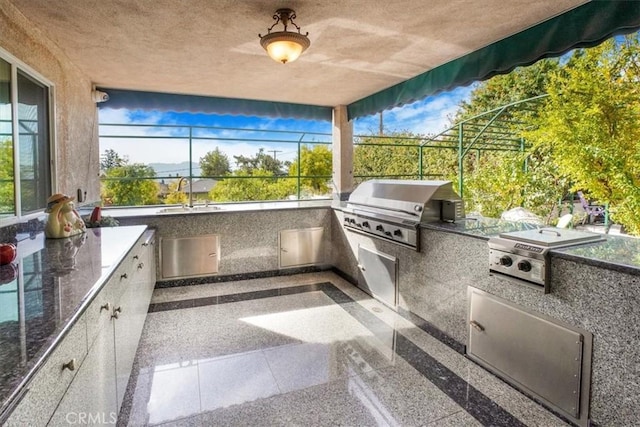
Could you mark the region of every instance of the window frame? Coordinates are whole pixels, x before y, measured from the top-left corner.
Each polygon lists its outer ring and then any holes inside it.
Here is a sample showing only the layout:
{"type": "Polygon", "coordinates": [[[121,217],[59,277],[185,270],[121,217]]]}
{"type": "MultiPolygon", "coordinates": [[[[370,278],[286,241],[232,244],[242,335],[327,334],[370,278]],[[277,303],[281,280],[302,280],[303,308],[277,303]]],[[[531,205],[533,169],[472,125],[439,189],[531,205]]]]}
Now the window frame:
{"type": "Polygon", "coordinates": [[[4,49],[0,46],[0,58],[10,65],[10,72],[11,116],[12,140],[13,144],[14,184],[14,215],[0,218],[0,226],[6,226],[21,222],[41,216],[44,212],[44,208],[31,212],[23,214],[22,209],[20,173],[20,159],[18,109],[18,72],[47,89],[47,100],[46,125],[48,136],[49,164],[45,167],[50,176],[51,184],[49,190],[51,194],[57,192],[57,138],[55,116],[56,118],[55,87],[54,83],[25,63],[4,49]]]}

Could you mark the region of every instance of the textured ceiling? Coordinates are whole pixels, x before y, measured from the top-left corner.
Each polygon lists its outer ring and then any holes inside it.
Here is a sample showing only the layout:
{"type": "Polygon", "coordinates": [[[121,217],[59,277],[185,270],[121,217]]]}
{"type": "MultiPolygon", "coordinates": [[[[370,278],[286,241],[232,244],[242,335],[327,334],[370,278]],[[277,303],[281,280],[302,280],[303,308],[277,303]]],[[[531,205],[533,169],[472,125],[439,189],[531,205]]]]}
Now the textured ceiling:
{"type": "Polygon", "coordinates": [[[115,88],[288,102],[329,106],[347,104],[412,77],[582,4],[584,0],[316,0],[267,1],[244,0],[10,0],[48,38],[53,40],[96,85],[115,88]],[[258,35],[272,25],[272,14],[281,7],[293,8],[297,15],[296,23],[308,34],[312,45],[296,62],[284,65],[272,61],[260,46],[258,35]]]}

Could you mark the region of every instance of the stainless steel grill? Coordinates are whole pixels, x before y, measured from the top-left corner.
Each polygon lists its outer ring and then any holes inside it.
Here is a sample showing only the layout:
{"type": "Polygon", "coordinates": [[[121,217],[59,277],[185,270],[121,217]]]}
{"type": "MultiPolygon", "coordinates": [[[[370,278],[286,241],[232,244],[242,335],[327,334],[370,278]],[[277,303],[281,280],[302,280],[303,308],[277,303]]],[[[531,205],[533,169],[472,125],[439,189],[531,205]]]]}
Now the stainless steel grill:
{"type": "Polygon", "coordinates": [[[361,183],[351,194],[344,210],[344,227],[348,230],[387,240],[416,250],[420,250],[420,243],[418,227],[422,222],[454,221],[464,217],[463,200],[454,192],[450,181],[388,180],[375,179],[361,183]]]}
{"type": "Polygon", "coordinates": [[[550,291],[550,263],[548,254],[551,249],[601,241],[605,239],[602,235],[588,232],[567,229],[549,228],[543,228],[501,234],[497,237],[491,237],[488,243],[490,250],[490,273],[511,279],[523,284],[530,285],[547,293],[550,291]]]}

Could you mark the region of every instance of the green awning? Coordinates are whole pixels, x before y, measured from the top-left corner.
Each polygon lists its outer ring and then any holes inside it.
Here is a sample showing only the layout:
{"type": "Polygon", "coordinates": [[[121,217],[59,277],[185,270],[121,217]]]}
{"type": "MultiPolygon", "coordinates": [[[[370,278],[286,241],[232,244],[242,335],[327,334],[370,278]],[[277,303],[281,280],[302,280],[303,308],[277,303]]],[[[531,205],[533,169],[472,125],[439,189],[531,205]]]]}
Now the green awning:
{"type": "Polygon", "coordinates": [[[265,117],[291,118],[332,121],[332,108],[328,107],[287,103],[240,99],[176,94],[102,88],[97,88],[109,95],[109,100],[98,104],[99,108],[128,109],[135,110],[183,112],[228,115],[235,115],[265,117]]]}
{"type": "Polygon", "coordinates": [[[640,1],[596,0],[585,4],[514,35],[504,39],[403,82],[348,105],[348,117],[352,119],[377,113],[381,111],[413,102],[442,91],[449,90],[478,81],[485,80],[495,75],[508,73],[517,66],[529,65],[545,57],[559,56],[574,48],[595,46],[614,35],[634,32],[640,29],[640,1]]]}

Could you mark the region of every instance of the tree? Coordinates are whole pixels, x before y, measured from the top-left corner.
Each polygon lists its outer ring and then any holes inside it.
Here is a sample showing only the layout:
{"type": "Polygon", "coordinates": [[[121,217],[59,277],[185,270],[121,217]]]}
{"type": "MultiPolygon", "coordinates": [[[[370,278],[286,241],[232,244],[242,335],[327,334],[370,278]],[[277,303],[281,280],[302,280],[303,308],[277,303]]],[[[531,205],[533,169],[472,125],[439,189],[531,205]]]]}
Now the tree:
{"type": "Polygon", "coordinates": [[[8,214],[13,215],[15,214],[15,200],[14,177],[13,144],[11,139],[6,139],[0,142],[0,215],[8,214]]]}
{"type": "Polygon", "coordinates": [[[635,34],[621,40],[611,39],[596,47],[576,51],[563,68],[552,74],[547,89],[549,97],[537,122],[537,129],[526,134],[537,146],[549,152],[560,172],[570,178],[573,190],[586,190],[594,200],[600,203],[609,203],[612,218],[634,234],[640,234],[640,220],[637,215],[640,210],[640,86],[640,42],[635,34]]]}
{"type": "Polygon", "coordinates": [[[113,168],[121,167],[127,164],[128,160],[126,156],[122,157],[113,149],[106,149],[104,153],[102,154],[101,159],[100,166],[102,171],[107,171],[113,168]]]}
{"type": "Polygon", "coordinates": [[[158,194],[159,190],[158,185],[153,179],[156,175],[154,169],[146,165],[138,163],[129,165],[125,165],[109,169],[106,173],[106,178],[103,182],[102,195],[102,199],[107,205],[126,206],[146,205],[158,203],[158,194]]]}
{"type": "MultiPolygon", "coordinates": [[[[316,145],[311,148],[305,145],[301,147],[300,154],[300,175],[310,178],[301,178],[301,191],[305,191],[313,195],[321,195],[330,193],[330,188],[328,183],[331,179],[332,173],[332,153],[327,145],[316,145]]],[[[288,176],[293,177],[298,177],[298,161],[296,158],[289,166],[288,176]]],[[[298,181],[288,180],[293,186],[293,192],[298,181]]]]}
{"type": "Polygon", "coordinates": [[[222,152],[221,152],[217,146],[213,151],[209,151],[205,156],[200,158],[199,162],[202,176],[211,177],[215,177],[224,176],[231,173],[230,164],[228,156],[222,152]]]}
{"type": "Polygon", "coordinates": [[[256,170],[269,172],[273,175],[279,175],[283,174],[283,162],[265,153],[263,148],[260,148],[257,154],[253,157],[248,157],[240,155],[234,157],[237,166],[239,170],[250,175],[256,170]]]}
{"type": "MultiPolygon", "coordinates": [[[[485,150],[470,151],[463,160],[464,174],[464,195],[467,211],[475,211],[490,217],[499,217],[503,211],[516,207],[523,207],[541,216],[549,218],[557,209],[557,203],[569,191],[569,180],[549,157],[549,149],[544,147],[536,147],[531,150],[518,152],[493,151],[485,150]]],[[[548,84],[554,73],[562,68],[558,59],[543,59],[530,66],[517,68],[508,74],[496,76],[477,85],[467,101],[461,102],[461,107],[452,121],[452,125],[509,104],[546,94],[548,84]]],[[[508,109],[501,116],[503,129],[517,137],[524,137],[524,125],[531,127],[535,122],[543,105],[542,101],[508,109]]],[[[489,144],[501,141],[493,137],[491,129],[484,135],[489,144]]],[[[483,118],[478,120],[475,129],[480,129],[489,119],[483,118]]],[[[453,134],[452,139],[458,139],[457,129],[453,134]]],[[[474,129],[471,125],[465,129],[474,129]]]]}
{"type": "Polygon", "coordinates": [[[229,177],[217,183],[215,187],[210,191],[209,196],[212,200],[219,201],[279,200],[286,199],[290,192],[282,185],[278,185],[278,179],[273,176],[272,171],[257,169],[253,169],[250,174],[244,170],[239,170],[234,173],[233,177],[229,177]]]}

